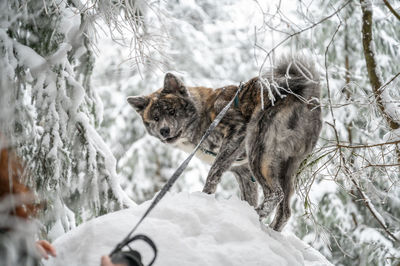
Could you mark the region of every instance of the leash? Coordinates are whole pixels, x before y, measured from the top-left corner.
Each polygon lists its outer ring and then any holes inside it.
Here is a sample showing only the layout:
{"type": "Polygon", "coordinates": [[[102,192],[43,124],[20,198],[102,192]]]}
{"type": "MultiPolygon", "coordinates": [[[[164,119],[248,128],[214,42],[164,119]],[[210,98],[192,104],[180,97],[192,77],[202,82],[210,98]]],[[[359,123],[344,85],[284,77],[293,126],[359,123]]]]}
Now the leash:
{"type": "Polygon", "coordinates": [[[112,261],[115,263],[122,260],[118,260],[115,258],[124,257],[129,255],[136,260],[129,260],[129,258],[123,261],[132,261],[137,264],[130,264],[128,265],[141,266],[142,264],[140,255],[137,251],[130,249],[130,251],[122,251],[122,249],[130,243],[137,239],[143,240],[149,244],[152,248],[154,252],[154,257],[149,266],[153,264],[156,258],[157,254],[157,250],[155,245],[149,238],[144,235],[139,235],[132,237],[132,235],[147,216],[166,194],[182,173],[186,168],[194,155],[199,150],[201,145],[204,141],[214,130],[220,122],[225,115],[228,110],[234,102],[238,102],[238,97],[239,93],[243,87],[242,81],[237,90],[235,96],[231,100],[222,110],[213,121],[193,151],[177,169],[168,181],[157,195],[153,200],[148,208],[133,228],[123,240],[119,243],[116,246],[109,255],[112,261]],[[136,263],[138,260],[141,264],[136,263]]]}

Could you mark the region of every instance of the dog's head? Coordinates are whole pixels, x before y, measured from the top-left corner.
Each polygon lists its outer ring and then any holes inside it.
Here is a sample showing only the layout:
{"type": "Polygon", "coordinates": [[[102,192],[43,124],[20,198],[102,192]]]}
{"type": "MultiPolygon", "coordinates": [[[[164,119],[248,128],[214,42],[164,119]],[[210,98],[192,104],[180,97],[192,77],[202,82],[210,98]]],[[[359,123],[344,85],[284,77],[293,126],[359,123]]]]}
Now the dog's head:
{"type": "Polygon", "coordinates": [[[169,73],[167,73],[164,80],[164,87],[149,95],[145,96],[132,96],[127,98],[128,103],[141,115],[144,124],[149,134],[158,138],[165,143],[174,143],[180,138],[186,136],[188,126],[196,119],[196,109],[193,102],[190,98],[188,89],[177,77],[169,73]]]}

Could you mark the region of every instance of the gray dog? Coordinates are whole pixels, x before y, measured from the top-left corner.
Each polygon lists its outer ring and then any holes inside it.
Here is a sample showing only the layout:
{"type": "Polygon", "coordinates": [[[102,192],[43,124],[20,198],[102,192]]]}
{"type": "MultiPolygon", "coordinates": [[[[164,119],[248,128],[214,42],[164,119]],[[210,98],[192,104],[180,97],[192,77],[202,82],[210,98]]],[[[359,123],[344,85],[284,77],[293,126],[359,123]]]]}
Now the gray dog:
{"type": "MultiPolygon", "coordinates": [[[[261,78],[256,77],[245,83],[236,100],[218,126],[204,143],[196,155],[202,160],[211,164],[203,192],[214,193],[223,173],[229,170],[233,172],[240,186],[241,198],[256,208],[261,218],[267,217],[277,207],[274,219],[270,225],[275,231],[281,231],[291,215],[290,200],[293,193],[293,179],[300,164],[313,149],[317,141],[322,125],[319,103],[320,92],[319,77],[312,63],[298,58],[282,59],[279,65],[261,78]],[[257,183],[261,185],[265,198],[258,206],[257,183]],[[277,100],[271,101],[271,96],[277,100]]],[[[214,118],[234,96],[239,87],[233,85],[215,89],[200,87],[188,87],[174,75],[169,73],[165,76],[163,88],[147,96],[128,97],[128,101],[140,115],[149,134],[158,138],[164,143],[168,143],[190,152],[200,140],[214,118]]]]}

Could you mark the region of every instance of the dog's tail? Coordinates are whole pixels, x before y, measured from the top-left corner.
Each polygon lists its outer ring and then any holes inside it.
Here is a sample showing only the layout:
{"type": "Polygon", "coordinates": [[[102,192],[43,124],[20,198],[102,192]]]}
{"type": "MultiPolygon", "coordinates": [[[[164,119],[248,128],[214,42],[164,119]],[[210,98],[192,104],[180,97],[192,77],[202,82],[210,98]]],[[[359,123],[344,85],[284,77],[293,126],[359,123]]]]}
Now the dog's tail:
{"type": "Polygon", "coordinates": [[[294,94],[306,100],[319,99],[320,95],[320,83],[319,85],[320,75],[316,70],[313,61],[302,57],[282,57],[276,67],[274,68],[261,79],[263,85],[268,87],[275,97],[278,97],[283,95],[294,94]]]}

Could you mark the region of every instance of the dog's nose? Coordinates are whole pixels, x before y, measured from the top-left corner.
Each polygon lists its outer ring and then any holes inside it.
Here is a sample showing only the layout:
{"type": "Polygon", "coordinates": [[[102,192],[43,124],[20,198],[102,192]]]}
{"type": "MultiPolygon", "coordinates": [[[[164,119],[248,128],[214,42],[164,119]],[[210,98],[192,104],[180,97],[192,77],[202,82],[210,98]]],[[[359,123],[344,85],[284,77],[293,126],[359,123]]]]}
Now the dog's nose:
{"type": "Polygon", "coordinates": [[[170,128],[168,127],[164,127],[160,129],[160,134],[164,137],[168,137],[170,133],[170,128]]]}

